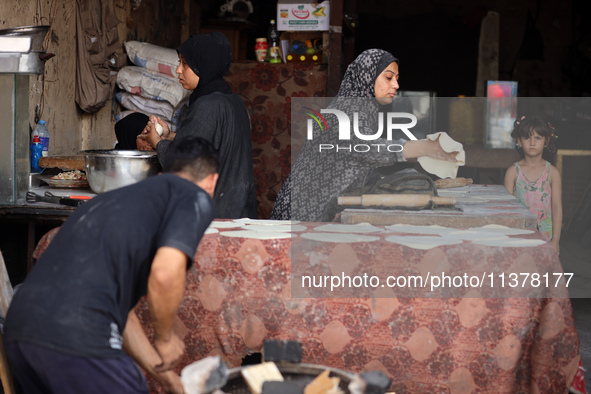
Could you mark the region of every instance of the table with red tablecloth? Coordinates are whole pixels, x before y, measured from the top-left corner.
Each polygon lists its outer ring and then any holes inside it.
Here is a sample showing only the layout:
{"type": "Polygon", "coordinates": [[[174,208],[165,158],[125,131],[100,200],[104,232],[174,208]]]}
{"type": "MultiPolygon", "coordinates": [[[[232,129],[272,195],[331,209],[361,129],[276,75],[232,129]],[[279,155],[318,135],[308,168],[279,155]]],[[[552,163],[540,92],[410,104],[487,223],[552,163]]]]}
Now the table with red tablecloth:
{"type": "MultiPolygon", "coordinates": [[[[467,393],[472,392],[545,392],[550,393],[567,392],[580,363],[579,342],[565,280],[534,286],[528,278],[529,289],[498,282],[481,287],[461,286],[452,289],[415,292],[386,286],[362,287],[339,291],[300,286],[303,275],[361,277],[365,272],[383,278],[386,273],[422,277],[443,273],[460,276],[463,271],[473,276],[482,271],[484,279],[512,273],[528,272],[549,273],[549,278],[558,278],[563,271],[558,256],[550,243],[533,246],[485,246],[468,240],[422,250],[387,240],[397,231],[376,225],[379,231],[368,234],[372,241],[320,242],[304,239],[304,234],[316,232],[321,223],[299,223],[289,238],[257,239],[227,236],[226,232],[245,229],[219,229],[203,238],[188,276],[185,295],[175,322],[175,330],[185,341],[186,354],[177,369],[209,355],[220,355],[229,368],[240,366],[245,355],[261,352],[264,339],[288,339],[302,342],[303,363],[323,365],[353,372],[380,370],[392,378],[391,390],[398,393],[431,392],[467,393]]],[[[153,335],[146,306],[143,301],[137,310],[149,336],[153,335]]],[[[542,241],[542,236],[536,233],[519,237],[542,241]]],[[[152,390],[157,391],[157,385],[150,380],[152,390]]]]}

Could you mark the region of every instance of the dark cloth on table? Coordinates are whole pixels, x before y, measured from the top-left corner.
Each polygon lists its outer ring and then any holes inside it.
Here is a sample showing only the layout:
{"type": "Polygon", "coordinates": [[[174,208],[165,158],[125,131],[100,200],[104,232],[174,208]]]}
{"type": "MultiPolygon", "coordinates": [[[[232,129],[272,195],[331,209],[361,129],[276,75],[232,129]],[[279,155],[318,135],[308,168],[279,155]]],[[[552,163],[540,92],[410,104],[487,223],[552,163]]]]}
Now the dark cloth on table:
{"type": "MultiPolygon", "coordinates": [[[[351,185],[363,185],[368,174],[373,168],[391,165],[396,162],[406,161],[402,152],[389,152],[385,149],[369,154],[365,152],[330,151],[320,154],[318,150],[319,144],[335,145],[338,141],[339,124],[335,116],[324,116],[328,126],[326,131],[320,130],[319,126],[314,123],[314,140],[305,141],[288,177],[283,185],[275,202],[270,219],[285,220],[320,221],[332,221],[335,213],[327,208],[331,199],[336,199],[341,192],[351,185]]],[[[376,133],[378,119],[379,105],[375,98],[375,82],[377,78],[388,65],[398,61],[391,53],[378,49],[369,49],[360,54],[348,67],[338,92],[328,108],[340,110],[349,115],[349,119],[353,120],[353,113],[357,112],[359,116],[359,132],[367,135],[376,133]]],[[[381,138],[370,141],[361,141],[361,143],[382,144],[405,144],[406,140],[391,141],[381,138]]],[[[350,139],[350,146],[355,141],[350,139]]]]}
{"type": "Polygon", "coordinates": [[[119,120],[115,125],[115,131],[117,142],[115,149],[120,150],[137,150],[137,136],[142,133],[149,120],[148,116],[142,113],[134,112],[119,120]]]}
{"type": "Polygon", "coordinates": [[[222,77],[228,71],[231,61],[230,44],[222,33],[207,33],[193,36],[179,47],[178,51],[183,57],[191,68],[199,77],[199,84],[190,96],[190,105],[187,116],[177,131],[174,141],[161,140],[155,149],[162,164],[170,146],[174,144],[182,144],[183,138],[189,136],[197,136],[210,142],[218,154],[219,162],[219,178],[213,195],[216,206],[216,218],[258,218],[251,143],[250,119],[245,105],[241,98],[234,93],[222,77]]]}
{"type": "Polygon", "coordinates": [[[16,377],[16,384],[27,394],[44,394],[49,393],[72,394],[135,393],[148,394],[148,389],[145,377],[135,362],[127,355],[109,358],[89,358],[69,355],[48,348],[27,343],[6,343],[6,350],[12,374],[16,377]]]}
{"type": "Polygon", "coordinates": [[[163,174],[132,185],[99,195],[82,205],[69,217],[15,294],[6,317],[4,338],[6,342],[27,342],[81,357],[119,357],[123,355],[121,336],[130,311],[147,291],[147,282],[152,262],[157,250],[162,247],[176,248],[187,255],[187,270],[191,265],[200,239],[213,218],[214,206],[208,194],[192,182],[171,174],[163,174]]]}

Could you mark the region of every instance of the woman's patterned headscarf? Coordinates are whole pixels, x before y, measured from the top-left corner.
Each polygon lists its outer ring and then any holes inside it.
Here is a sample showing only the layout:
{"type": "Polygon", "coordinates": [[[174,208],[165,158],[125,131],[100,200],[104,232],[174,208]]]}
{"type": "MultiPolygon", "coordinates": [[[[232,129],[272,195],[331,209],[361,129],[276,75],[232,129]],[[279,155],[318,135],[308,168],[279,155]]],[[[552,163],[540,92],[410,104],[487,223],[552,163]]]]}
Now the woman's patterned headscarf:
{"type": "Polygon", "coordinates": [[[385,68],[393,62],[400,62],[390,53],[380,49],[370,49],[361,53],[348,67],[336,97],[373,97],[375,93],[375,82],[378,76],[383,72],[385,68]]]}

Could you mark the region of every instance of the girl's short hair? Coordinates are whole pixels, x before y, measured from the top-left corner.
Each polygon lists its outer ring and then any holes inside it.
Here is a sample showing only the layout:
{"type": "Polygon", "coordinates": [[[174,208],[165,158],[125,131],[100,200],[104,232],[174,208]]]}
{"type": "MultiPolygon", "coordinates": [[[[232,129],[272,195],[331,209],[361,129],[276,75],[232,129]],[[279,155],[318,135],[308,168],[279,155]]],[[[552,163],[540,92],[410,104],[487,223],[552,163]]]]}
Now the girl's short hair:
{"type": "MultiPolygon", "coordinates": [[[[526,138],[532,135],[534,131],[541,136],[545,138],[549,145],[544,149],[552,156],[557,152],[557,137],[555,128],[548,122],[538,116],[528,117],[523,116],[514,122],[514,128],[510,136],[516,140],[520,138],[526,138]]],[[[523,153],[519,147],[520,153],[523,153]]]]}

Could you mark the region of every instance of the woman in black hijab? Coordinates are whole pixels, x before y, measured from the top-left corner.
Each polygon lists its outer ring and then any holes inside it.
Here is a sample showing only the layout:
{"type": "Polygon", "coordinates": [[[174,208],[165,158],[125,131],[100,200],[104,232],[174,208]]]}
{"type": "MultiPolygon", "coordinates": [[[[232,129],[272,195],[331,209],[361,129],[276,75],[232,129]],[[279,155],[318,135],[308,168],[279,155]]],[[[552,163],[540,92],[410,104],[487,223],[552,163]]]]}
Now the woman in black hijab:
{"type": "Polygon", "coordinates": [[[223,77],[229,69],[231,61],[231,51],[229,41],[221,32],[193,35],[177,49],[180,63],[176,70],[183,88],[193,91],[190,97],[188,115],[175,133],[170,132],[166,124],[155,117],[151,117],[145,130],[138,138],[142,138],[155,148],[162,164],[170,145],[182,143],[186,136],[197,136],[210,142],[217,152],[219,159],[219,178],[214,195],[216,206],[216,218],[257,218],[257,208],[251,147],[250,119],[246,107],[241,98],[234,93],[223,77]],[[159,123],[163,129],[161,137],[156,131],[155,122],[159,123]]]}
{"type": "Polygon", "coordinates": [[[150,118],[146,115],[138,112],[133,112],[115,123],[115,131],[117,142],[115,149],[120,150],[133,150],[137,149],[137,136],[141,133],[150,118]]]}

